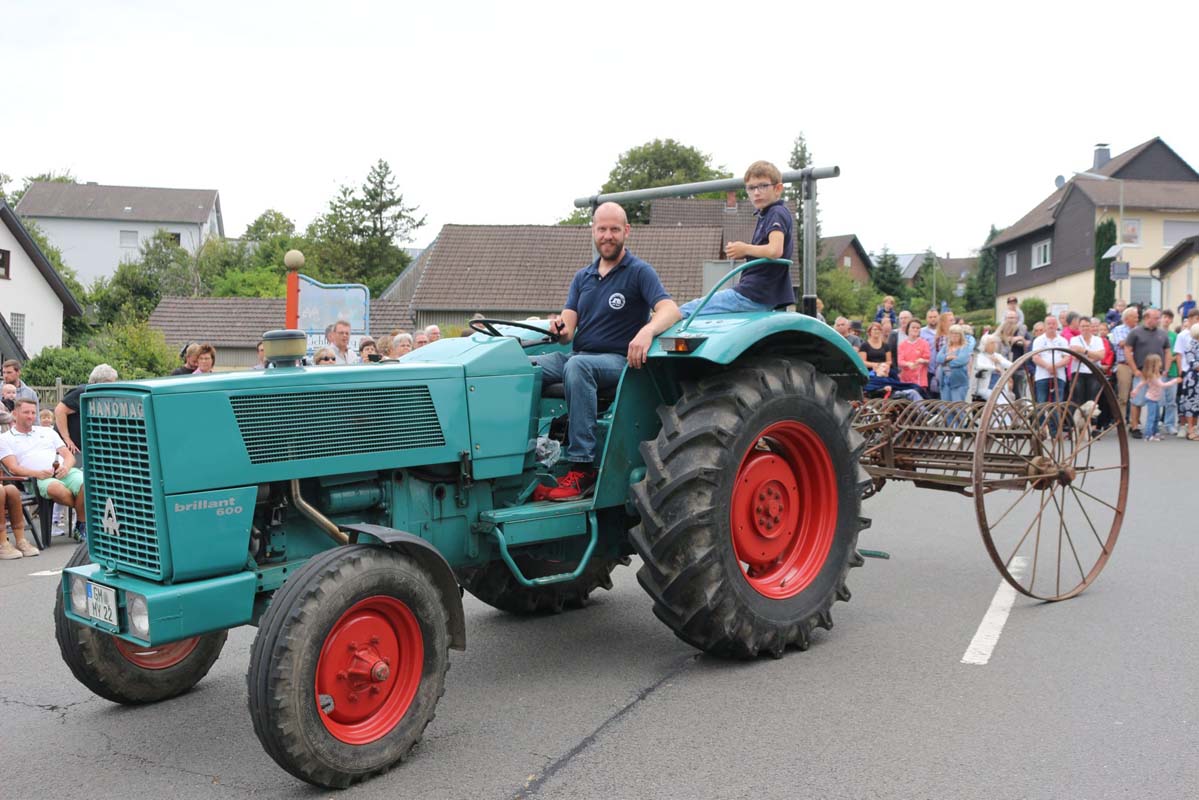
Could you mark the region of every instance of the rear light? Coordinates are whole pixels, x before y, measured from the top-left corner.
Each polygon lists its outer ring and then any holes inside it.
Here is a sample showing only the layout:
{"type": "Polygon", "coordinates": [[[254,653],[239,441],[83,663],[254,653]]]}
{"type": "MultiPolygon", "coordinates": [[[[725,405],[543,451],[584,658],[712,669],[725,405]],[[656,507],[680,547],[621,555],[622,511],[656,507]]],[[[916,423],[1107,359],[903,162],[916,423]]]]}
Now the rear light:
{"type": "Polygon", "coordinates": [[[705,341],[707,337],[701,336],[677,336],[675,337],[664,337],[659,339],[660,346],[665,352],[672,353],[688,353],[693,352],[705,341]]]}

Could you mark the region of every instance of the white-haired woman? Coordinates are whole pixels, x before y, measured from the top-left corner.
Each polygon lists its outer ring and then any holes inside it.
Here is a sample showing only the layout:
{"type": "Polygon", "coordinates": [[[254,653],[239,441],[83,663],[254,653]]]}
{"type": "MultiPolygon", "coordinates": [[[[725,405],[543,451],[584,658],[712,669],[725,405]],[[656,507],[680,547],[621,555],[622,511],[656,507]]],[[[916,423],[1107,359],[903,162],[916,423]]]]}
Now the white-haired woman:
{"type": "Polygon", "coordinates": [[[1190,342],[1184,355],[1184,361],[1188,367],[1184,374],[1179,397],[1179,413],[1183,418],[1187,428],[1187,439],[1193,441],[1199,440],[1199,436],[1196,432],[1196,423],[1199,418],[1199,324],[1194,324],[1189,328],[1190,342]]]}
{"type": "Polygon", "coordinates": [[[1000,336],[992,332],[983,336],[980,342],[980,349],[975,359],[974,383],[973,394],[978,396],[985,400],[989,399],[993,389],[1003,372],[1011,366],[1012,362],[999,351],[1001,340],[1000,336]]]}

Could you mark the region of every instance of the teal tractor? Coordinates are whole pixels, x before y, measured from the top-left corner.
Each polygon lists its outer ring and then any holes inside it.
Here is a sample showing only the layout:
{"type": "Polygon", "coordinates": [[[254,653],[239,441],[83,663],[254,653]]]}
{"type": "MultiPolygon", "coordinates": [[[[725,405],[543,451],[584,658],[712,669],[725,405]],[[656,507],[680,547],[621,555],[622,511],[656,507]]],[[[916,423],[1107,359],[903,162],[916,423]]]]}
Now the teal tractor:
{"type": "Polygon", "coordinates": [[[582,605],[596,588],[610,588],[612,569],[639,556],[638,580],[653,599],[655,614],[685,642],[707,653],[741,659],[807,648],[814,628],[830,628],[832,602],[849,599],[845,573],[862,562],[856,549],[865,476],[858,464],[862,438],[851,429],[851,407],[867,377],[847,342],[828,326],[804,314],[778,312],[694,317],[677,324],[656,339],[644,369],[626,369],[613,396],[601,398],[599,474],[592,495],[566,502],[531,502],[532,491],[564,468],[549,463],[568,411],[558,386],[545,386],[530,356],[559,346],[544,325],[477,319],[471,337],[440,340],[393,362],[322,368],[300,366],[290,331],[268,335],[269,370],[97,385],[82,395],[88,535],[64,571],[54,617],[62,656],[76,677],[96,694],[124,705],[158,702],[188,691],[211,669],[232,626],[257,625],[247,678],[250,716],[263,748],[285,770],[310,783],[339,788],[391,768],[418,742],[443,692],[450,650],[466,648],[462,590],[507,613],[538,614],[582,605]]]}

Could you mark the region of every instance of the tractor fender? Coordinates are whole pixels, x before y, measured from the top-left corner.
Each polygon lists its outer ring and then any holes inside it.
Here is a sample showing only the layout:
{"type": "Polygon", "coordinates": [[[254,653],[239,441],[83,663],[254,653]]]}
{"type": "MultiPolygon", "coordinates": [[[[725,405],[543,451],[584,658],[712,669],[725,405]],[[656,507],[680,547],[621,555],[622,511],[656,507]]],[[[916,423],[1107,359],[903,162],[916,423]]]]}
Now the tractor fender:
{"type": "Polygon", "coordinates": [[[810,363],[819,371],[832,377],[837,382],[839,395],[844,399],[857,399],[869,376],[862,361],[846,339],[829,326],[814,318],[791,312],[762,312],[750,314],[700,316],[685,330],[680,330],[685,321],[673,326],[658,337],[649,353],[651,370],[667,374],[688,374],[686,362],[695,358],[725,367],[747,356],[769,353],[810,363]],[[663,339],[670,343],[677,337],[702,337],[703,341],[686,353],[665,349],[663,339]]]}
{"type": "Polygon", "coordinates": [[[351,524],[339,526],[350,535],[351,543],[368,543],[362,541],[363,535],[411,558],[426,570],[438,588],[447,615],[450,647],[457,650],[466,650],[465,617],[462,601],[462,592],[454,573],[447,560],[431,543],[415,535],[399,530],[372,524],[351,524]]]}

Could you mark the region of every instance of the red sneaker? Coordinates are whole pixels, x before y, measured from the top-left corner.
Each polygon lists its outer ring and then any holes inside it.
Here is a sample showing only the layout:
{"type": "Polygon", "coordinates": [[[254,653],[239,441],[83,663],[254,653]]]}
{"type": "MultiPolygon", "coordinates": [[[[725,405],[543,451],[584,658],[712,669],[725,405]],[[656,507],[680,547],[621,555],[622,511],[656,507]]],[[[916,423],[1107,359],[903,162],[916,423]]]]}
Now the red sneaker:
{"type": "Polygon", "coordinates": [[[548,494],[551,490],[551,487],[540,484],[535,487],[530,499],[533,502],[540,502],[548,499],[548,494]]]}
{"type": "Polygon", "coordinates": [[[577,499],[584,496],[590,492],[596,481],[596,470],[571,470],[559,480],[557,487],[551,489],[547,492],[546,499],[553,501],[565,501],[577,499]]]}

